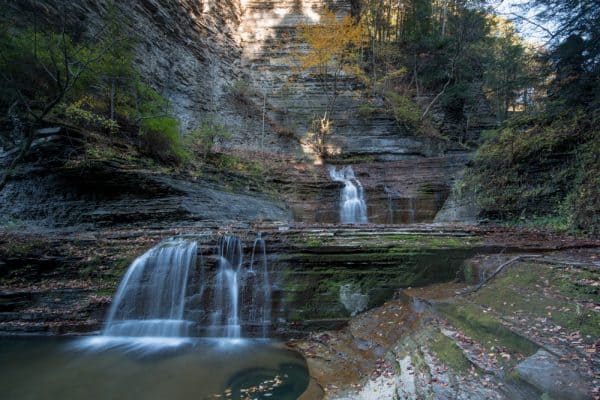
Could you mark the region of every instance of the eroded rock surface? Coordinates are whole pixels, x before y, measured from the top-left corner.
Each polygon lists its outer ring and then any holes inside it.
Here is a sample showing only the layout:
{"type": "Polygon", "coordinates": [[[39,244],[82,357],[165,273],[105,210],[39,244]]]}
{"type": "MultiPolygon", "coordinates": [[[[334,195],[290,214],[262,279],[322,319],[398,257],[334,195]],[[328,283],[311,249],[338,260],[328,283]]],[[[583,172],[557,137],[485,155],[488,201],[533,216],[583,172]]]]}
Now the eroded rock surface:
{"type": "Polygon", "coordinates": [[[580,375],[571,370],[571,366],[567,363],[563,363],[555,356],[543,350],[540,350],[533,355],[529,357],[517,365],[516,370],[521,378],[533,385],[545,393],[547,393],[554,397],[577,400],[583,400],[592,399],[590,392],[590,388],[580,375]]]}
{"type": "MultiPolygon", "coordinates": [[[[306,356],[312,377],[324,388],[326,399],[466,399],[528,399],[540,398],[573,399],[590,399],[598,396],[597,308],[592,291],[598,281],[597,250],[560,251],[552,255],[519,262],[474,293],[468,294],[464,283],[442,284],[406,290],[398,299],[361,314],[350,320],[347,327],[337,331],[315,332],[307,339],[289,343],[306,356]],[[570,314],[571,308],[579,309],[586,321],[570,314]],[[537,284],[529,281],[538,276],[537,284]]],[[[493,259],[496,265],[505,261],[491,256],[478,256],[493,259]]]]}

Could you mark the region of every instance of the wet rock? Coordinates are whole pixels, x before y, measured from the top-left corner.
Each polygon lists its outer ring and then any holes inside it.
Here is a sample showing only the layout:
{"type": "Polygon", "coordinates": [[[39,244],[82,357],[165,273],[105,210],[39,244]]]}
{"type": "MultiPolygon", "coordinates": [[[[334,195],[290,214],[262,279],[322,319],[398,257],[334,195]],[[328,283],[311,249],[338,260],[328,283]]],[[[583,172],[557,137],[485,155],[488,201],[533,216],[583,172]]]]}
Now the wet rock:
{"type": "Polygon", "coordinates": [[[517,365],[516,370],[521,378],[554,398],[578,400],[585,400],[592,399],[589,386],[576,371],[574,371],[572,365],[561,361],[553,355],[543,350],[539,351],[522,362],[517,365]]]}
{"type": "Polygon", "coordinates": [[[342,285],[340,288],[340,301],[352,317],[359,313],[367,309],[368,304],[369,300],[369,296],[362,294],[359,292],[354,292],[351,285],[342,285]]]}
{"type": "Polygon", "coordinates": [[[434,219],[434,223],[457,223],[474,224],[478,223],[478,218],[480,211],[479,207],[472,203],[468,203],[459,199],[452,195],[446,200],[443,206],[436,215],[434,219]]]}

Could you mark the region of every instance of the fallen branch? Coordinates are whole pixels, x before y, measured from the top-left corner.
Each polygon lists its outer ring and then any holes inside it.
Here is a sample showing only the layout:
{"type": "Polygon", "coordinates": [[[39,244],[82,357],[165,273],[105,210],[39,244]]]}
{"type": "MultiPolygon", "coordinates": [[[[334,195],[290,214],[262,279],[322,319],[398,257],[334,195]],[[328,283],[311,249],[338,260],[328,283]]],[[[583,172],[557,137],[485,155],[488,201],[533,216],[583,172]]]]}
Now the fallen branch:
{"type": "Polygon", "coordinates": [[[545,256],[539,261],[543,263],[556,265],[560,267],[570,267],[592,271],[598,270],[600,267],[600,265],[591,263],[584,263],[572,261],[562,260],[554,258],[550,258],[545,256]]]}
{"type": "Polygon", "coordinates": [[[469,294],[477,291],[485,285],[492,279],[498,275],[503,269],[512,264],[524,259],[535,258],[541,257],[541,255],[534,255],[528,254],[530,255],[521,255],[517,256],[502,264],[488,277],[477,285],[464,291],[462,294],[463,295],[469,294]]]}

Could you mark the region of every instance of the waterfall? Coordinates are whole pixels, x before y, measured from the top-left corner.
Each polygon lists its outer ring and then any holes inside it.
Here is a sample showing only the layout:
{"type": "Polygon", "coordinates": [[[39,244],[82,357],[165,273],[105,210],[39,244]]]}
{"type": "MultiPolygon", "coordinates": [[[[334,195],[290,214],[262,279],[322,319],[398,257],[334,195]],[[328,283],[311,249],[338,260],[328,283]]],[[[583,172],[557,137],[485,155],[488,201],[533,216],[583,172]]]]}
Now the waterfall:
{"type": "Polygon", "coordinates": [[[179,238],[165,240],[139,257],[132,263],[124,276],[114,297],[103,333],[102,340],[133,338],[185,338],[202,333],[212,337],[238,339],[247,331],[253,336],[267,337],[271,323],[271,287],[265,241],[259,233],[253,244],[249,262],[244,260],[244,245],[238,237],[228,235],[220,238],[214,268],[204,264],[202,257],[198,260],[198,242],[179,238]]]}
{"type": "Polygon", "coordinates": [[[243,257],[243,246],[241,240],[234,236],[226,236],[221,239],[218,257],[218,269],[210,308],[213,310],[210,320],[209,335],[215,337],[240,338],[242,326],[253,329],[255,334],[259,333],[266,338],[271,322],[271,291],[265,243],[260,234],[254,242],[250,263],[245,265],[243,257]]]}
{"type": "Polygon", "coordinates": [[[165,337],[181,337],[189,335],[188,329],[192,322],[184,320],[184,308],[188,277],[191,269],[196,265],[197,253],[197,243],[180,239],[170,239],[161,243],[136,259],[130,266],[121,283],[114,298],[109,312],[107,324],[103,332],[104,336],[165,337]]]}
{"type": "Polygon", "coordinates": [[[266,248],[266,244],[260,232],[254,242],[250,264],[250,273],[254,280],[253,287],[260,289],[252,291],[250,320],[254,321],[262,328],[261,331],[263,338],[268,336],[268,330],[271,324],[272,291],[269,274],[266,248]]]}
{"type": "Polygon", "coordinates": [[[341,196],[340,207],[340,222],[344,224],[363,224],[368,223],[366,203],[364,199],[364,191],[362,186],[355,176],[351,166],[347,166],[338,170],[334,167],[330,167],[329,170],[330,177],[335,181],[344,183],[341,196]]]}

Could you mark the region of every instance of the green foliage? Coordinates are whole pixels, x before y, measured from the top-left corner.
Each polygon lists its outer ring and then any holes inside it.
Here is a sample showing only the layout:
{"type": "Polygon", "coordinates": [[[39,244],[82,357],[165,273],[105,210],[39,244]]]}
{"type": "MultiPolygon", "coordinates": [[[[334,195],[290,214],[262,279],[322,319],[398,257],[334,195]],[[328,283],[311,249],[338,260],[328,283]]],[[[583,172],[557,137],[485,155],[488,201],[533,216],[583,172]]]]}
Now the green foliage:
{"type": "Polygon", "coordinates": [[[80,48],[74,44],[70,37],[52,31],[42,32],[31,29],[17,29],[3,23],[0,27],[0,79],[2,83],[0,87],[0,105],[3,110],[7,110],[14,104],[18,104],[19,108],[27,119],[39,119],[45,117],[55,105],[66,97],[74,94],[75,90],[76,78],[80,78],[84,71],[83,66],[87,64],[94,55],[92,50],[84,46],[80,48]],[[76,57],[69,56],[76,53],[76,57]]]}
{"type": "Polygon", "coordinates": [[[265,171],[263,166],[261,163],[248,160],[233,155],[220,153],[210,156],[212,162],[218,170],[242,173],[255,178],[264,176],[265,171]]]}
{"type": "Polygon", "coordinates": [[[188,151],[184,148],[179,130],[179,121],[172,117],[164,116],[166,117],[158,117],[144,120],[141,126],[140,135],[142,149],[149,155],[162,162],[168,163],[179,164],[188,160],[189,156],[188,151]]]}
{"type": "Polygon", "coordinates": [[[368,118],[370,117],[378,111],[378,108],[373,106],[369,103],[365,103],[360,106],[357,111],[358,115],[363,118],[368,118]]]}
{"type": "Polygon", "coordinates": [[[598,131],[592,129],[593,123],[583,110],[550,115],[527,116],[508,120],[505,127],[491,134],[486,134],[489,138],[477,151],[472,167],[465,176],[465,185],[474,192],[486,216],[517,221],[521,224],[547,227],[557,230],[576,230],[598,235],[600,224],[597,214],[600,165],[598,158],[598,131]]]}
{"type": "Polygon", "coordinates": [[[230,94],[238,101],[245,101],[249,98],[257,94],[256,90],[252,87],[248,81],[244,79],[238,79],[231,84],[228,89],[230,94]]]}
{"type": "Polygon", "coordinates": [[[81,126],[104,130],[110,133],[116,133],[119,129],[119,125],[115,120],[106,118],[91,111],[85,108],[84,99],[82,99],[66,107],[64,111],[65,116],[71,121],[81,126]]]}
{"type": "Polygon", "coordinates": [[[596,129],[589,133],[587,140],[583,145],[578,148],[576,163],[578,167],[573,186],[566,198],[563,207],[568,215],[570,224],[573,228],[594,236],[600,236],[600,198],[600,132],[596,124],[596,129]]]}
{"type": "MultiPolygon", "coordinates": [[[[189,157],[180,137],[179,122],[172,114],[169,101],[143,82],[134,65],[135,38],[126,29],[125,22],[115,5],[110,3],[101,33],[92,40],[85,39],[69,26],[43,26],[39,24],[18,28],[7,22],[0,25],[0,92],[0,115],[10,114],[13,119],[29,120],[36,124],[48,117],[66,119],[71,123],[87,129],[114,134],[122,127],[127,130],[123,135],[131,141],[135,141],[143,152],[159,161],[172,164],[186,161],[189,157]]],[[[19,143],[23,139],[15,138],[12,142],[19,143]]]]}
{"type": "Polygon", "coordinates": [[[448,139],[474,145],[477,139],[477,131],[471,131],[472,110],[479,109],[482,102],[489,101],[498,121],[505,119],[511,111],[530,108],[540,92],[532,87],[548,74],[541,74],[536,78],[538,65],[510,22],[490,13],[483,3],[464,1],[450,2],[437,2],[429,0],[410,0],[399,2],[391,0],[363,0],[362,5],[362,18],[369,34],[369,46],[364,49],[366,74],[371,77],[373,91],[392,91],[409,98],[427,96],[431,104],[420,112],[425,116],[440,106],[443,112],[444,132],[448,139]]]}
{"type": "Polygon", "coordinates": [[[187,133],[186,139],[191,146],[199,149],[202,153],[205,160],[212,150],[217,141],[222,140],[229,140],[232,136],[228,128],[224,125],[216,122],[212,119],[207,119],[201,123],[200,127],[188,134],[187,133]]]}
{"type": "Polygon", "coordinates": [[[386,100],[394,116],[397,123],[402,127],[412,132],[419,133],[421,126],[421,112],[417,104],[411,99],[398,93],[387,91],[385,95],[386,100]]]}

